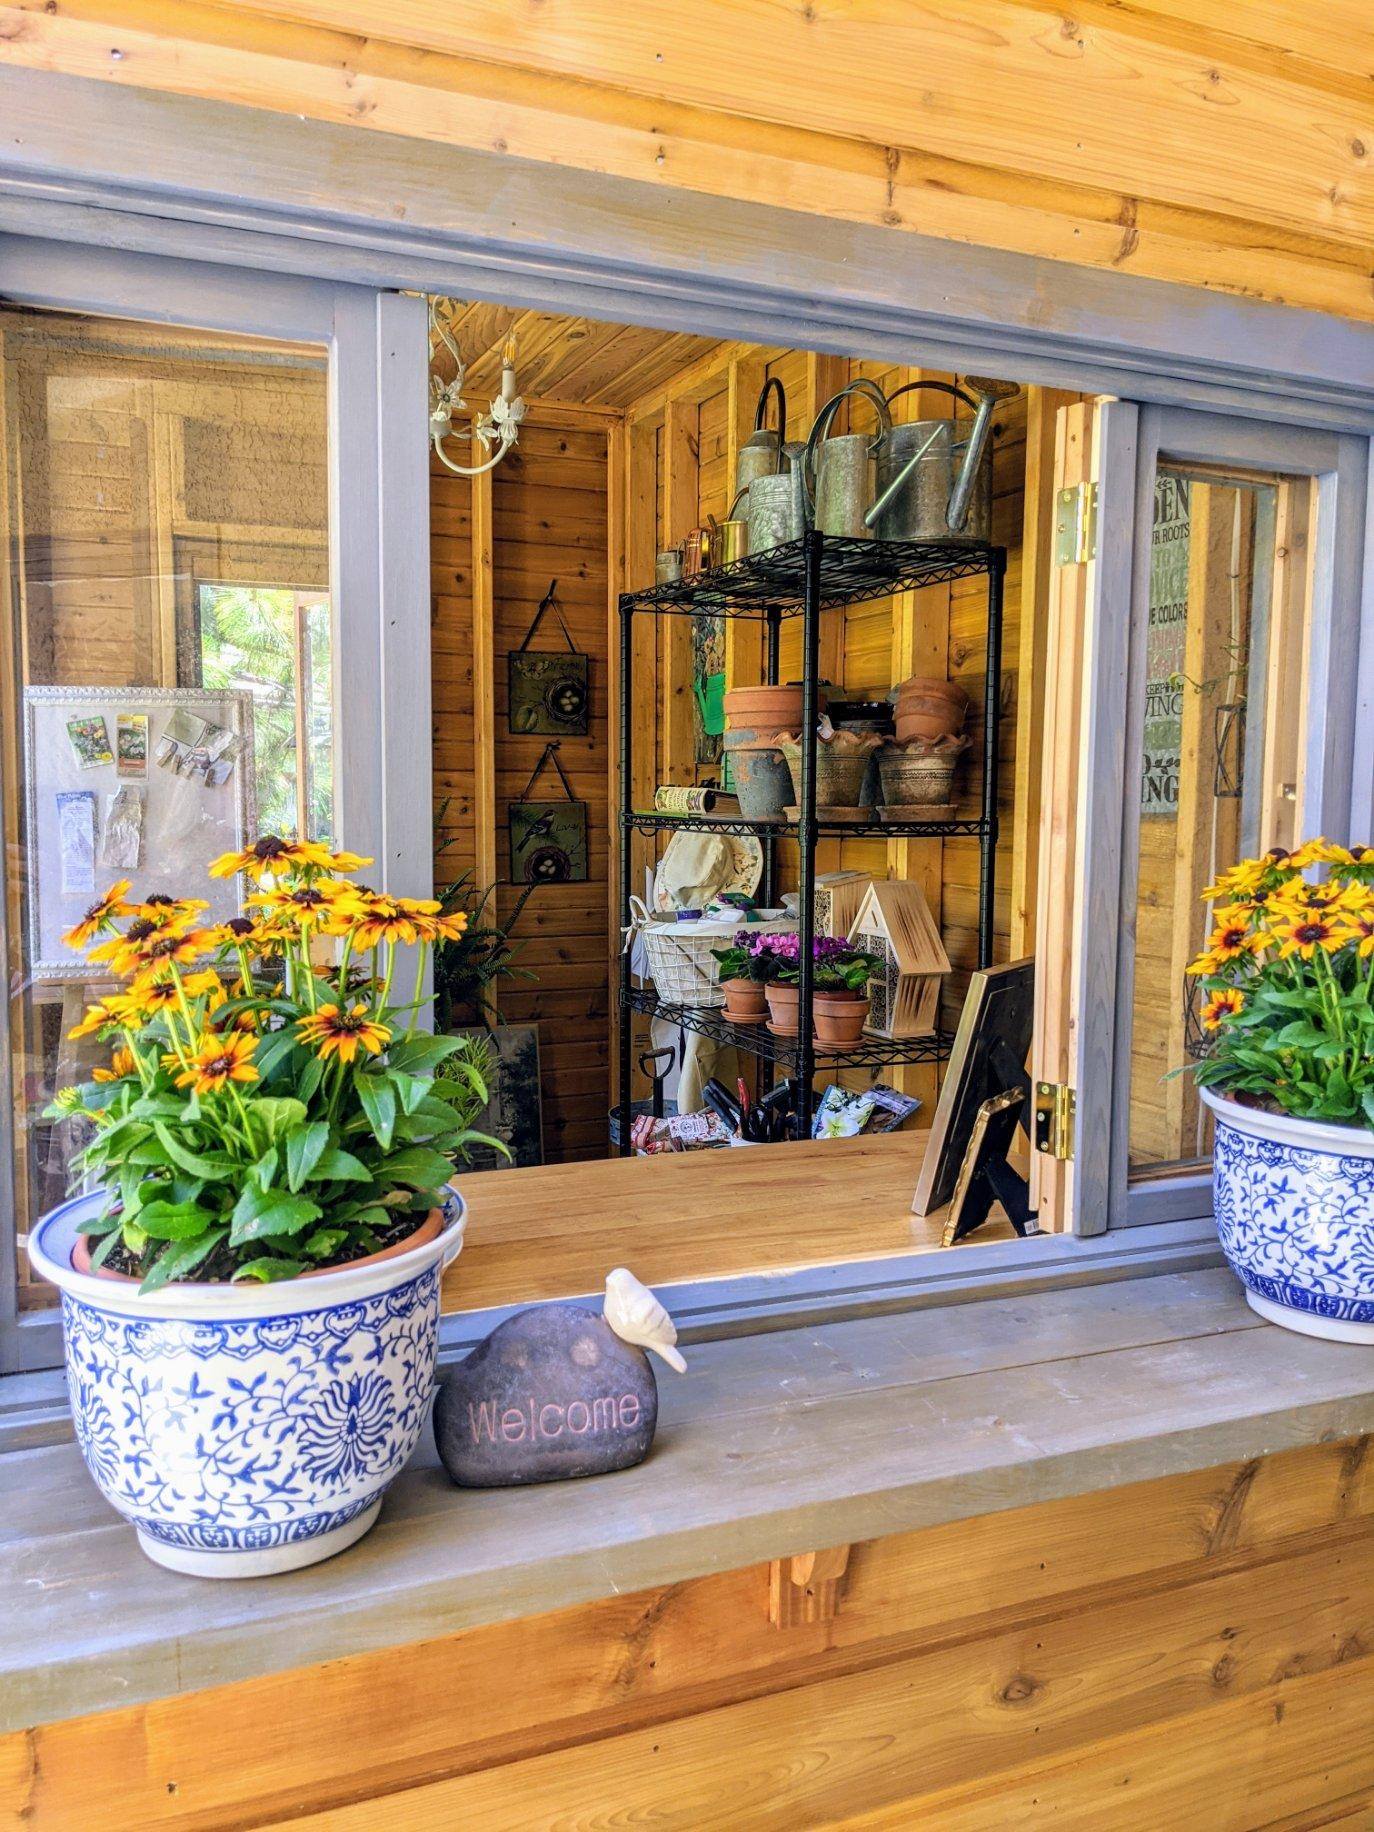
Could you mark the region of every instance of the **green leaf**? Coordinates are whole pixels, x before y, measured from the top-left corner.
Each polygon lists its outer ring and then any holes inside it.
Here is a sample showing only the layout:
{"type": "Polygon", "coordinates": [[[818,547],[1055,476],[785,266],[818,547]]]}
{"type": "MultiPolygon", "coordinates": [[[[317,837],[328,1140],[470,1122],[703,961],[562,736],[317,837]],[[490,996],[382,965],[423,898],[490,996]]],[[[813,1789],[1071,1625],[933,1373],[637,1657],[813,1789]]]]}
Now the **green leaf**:
{"type": "Polygon", "coordinates": [[[296,1086],[296,1096],[307,1104],[317,1092],[324,1074],[325,1064],[322,1058],[312,1055],[299,1076],[296,1086]]]}
{"type": "MultiPolygon", "coordinates": [[[[260,1042],[254,1053],[253,1062],[263,1080],[267,1080],[299,1044],[293,1027],[289,1026],[279,1031],[272,1032],[260,1042]]],[[[254,1112],[266,1103],[263,1096],[253,1103],[254,1112]]]]}
{"type": "Polygon", "coordinates": [[[201,1237],[214,1219],[195,1202],[169,1202],[162,1199],[144,1203],[138,1212],[137,1223],[138,1231],[152,1239],[182,1241],[201,1237]]]}
{"type": "Polygon", "coordinates": [[[431,1083],[428,1078],[423,1079],[391,1069],[386,1077],[396,1089],[403,1113],[408,1115],[414,1112],[418,1106],[427,1096],[431,1083]]]}
{"type": "Polygon", "coordinates": [[[170,1168],[172,1162],[169,1154],[160,1140],[150,1137],[141,1141],[131,1149],[122,1153],[123,1161],[128,1164],[147,1167],[170,1168]]]}
{"type": "Polygon", "coordinates": [[[308,1180],[315,1181],[331,1180],[357,1182],[371,1182],[374,1174],[360,1159],[341,1147],[331,1146],[322,1153],[310,1173],[308,1180]]]}
{"type": "Polygon", "coordinates": [[[160,1253],[139,1288],[143,1292],[154,1290],[173,1280],[181,1279],[209,1256],[227,1236],[227,1227],[211,1228],[198,1238],[191,1238],[171,1244],[160,1253]]]}
{"type": "Polygon", "coordinates": [[[236,1246],[251,1241],[296,1233],[320,1217],[321,1206],[308,1198],[275,1190],[267,1192],[246,1189],[231,1217],[231,1245],[236,1246]],[[251,1196],[251,1203],[244,1203],[251,1196]]]}
{"type": "Polygon", "coordinates": [[[288,1134],[285,1143],[288,1186],[292,1192],[298,1191],[311,1174],[330,1141],[330,1129],[325,1121],[315,1121],[288,1134]]]}
{"type": "Polygon", "coordinates": [[[389,1045],[386,1055],[388,1068],[411,1074],[431,1074],[446,1059],[465,1048],[464,1038],[448,1035],[432,1036],[424,1033],[389,1045]]]}
{"type": "Polygon", "coordinates": [[[295,1277],[310,1269],[308,1261],[266,1256],[256,1258],[239,1266],[233,1275],[233,1281],[252,1280],[267,1283],[295,1277]]]}
{"type": "Polygon", "coordinates": [[[347,1230],[343,1228],[321,1228],[312,1233],[303,1244],[302,1252],[313,1260],[322,1260],[328,1258],[347,1237],[347,1230]]]}
{"type": "Polygon", "coordinates": [[[154,1131],[173,1165],[196,1177],[211,1180],[227,1177],[240,1171],[242,1167],[227,1154],[222,1152],[197,1153],[178,1140],[161,1119],[154,1122],[154,1131]]]}
{"type": "Polygon", "coordinates": [[[395,1089],[388,1080],[376,1073],[362,1073],[356,1076],[355,1085],[360,1101],[378,1143],[385,1152],[391,1146],[397,1110],[397,1098],[395,1089]]]}
{"type": "Polygon", "coordinates": [[[405,1185],[416,1190],[437,1190],[445,1184],[452,1173],[452,1166],[446,1156],[422,1146],[414,1146],[386,1158],[375,1170],[380,1182],[405,1185]]]}
{"type": "Polygon", "coordinates": [[[261,1190],[267,1190],[273,1183],[278,1168],[279,1156],[277,1146],[271,1145],[259,1158],[253,1166],[249,1174],[252,1183],[261,1190]]]}
{"type": "Polygon", "coordinates": [[[286,1134],[307,1120],[307,1108],[301,1100],[289,1097],[260,1096],[250,1103],[249,1110],[254,1123],[262,1128],[269,1143],[276,1143],[286,1134]]]}

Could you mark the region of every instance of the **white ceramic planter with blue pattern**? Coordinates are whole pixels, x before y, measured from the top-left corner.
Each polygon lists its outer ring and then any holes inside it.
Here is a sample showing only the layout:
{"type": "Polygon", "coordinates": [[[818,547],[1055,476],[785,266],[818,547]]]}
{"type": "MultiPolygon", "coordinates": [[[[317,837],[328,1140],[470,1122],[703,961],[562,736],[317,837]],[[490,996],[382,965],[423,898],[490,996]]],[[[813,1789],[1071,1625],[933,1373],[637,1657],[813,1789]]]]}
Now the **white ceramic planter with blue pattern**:
{"type": "Polygon", "coordinates": [[[1205,1088],[1201,1096],[1214,1115],[1216,1131],[1213,1160],[1214,1211],[1221,1245],[1231,1266],[1244,1285],[1249,1305],[1264,1318],[1302,1333],[1340,1341],[1374,1343],[1374,1130],[1304,1120],[1245,1106],[1205,1088]]]}
{"type": "Polygon", "coordinates": [[[179,1284],[141,1296],[135,1284],[76,1272],[70,1260],[76,1236],[102,1205],[99,1193],[72,1199],[43,1218],[28,1238],[30,1262],[61,1291],[67,1378],[77,1437],[92,1476],[105,1498],[132,1522],[147,1556],[177,1571],[216,1578],[266,1575],[318,1562],[356,1542],[374,1522],[386,1489],[408,1460],[422,1432],[435,1384],[441,1274],[461,1249],[466,1211],[460,1195],[451,1190],[438,1236],[400,1254],[277,1284],[179,1284]]]}

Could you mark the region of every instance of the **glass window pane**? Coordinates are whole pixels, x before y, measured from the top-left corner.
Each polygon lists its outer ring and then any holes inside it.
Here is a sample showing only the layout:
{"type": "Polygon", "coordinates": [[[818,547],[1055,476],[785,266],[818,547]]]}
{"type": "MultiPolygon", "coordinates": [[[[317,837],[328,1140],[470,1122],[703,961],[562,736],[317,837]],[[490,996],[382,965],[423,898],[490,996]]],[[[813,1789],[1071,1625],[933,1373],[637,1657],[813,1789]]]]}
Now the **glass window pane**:
{"type": "MultiPolygon", "coordinates": [[[[237,890],[206,890],[204,863],[240,825],[332,835],[333,784],[329,582],[327,361],[324,351],[81,315],[0,308],[0,591],[0,673],[9,1037],[16,1152],[10,1175],[19,1229],[67,1194],[76,1142],[41,1117],[56,1088],[89,1076],[104,1052],[93,1040],[68,1035],[101,985],[59,939],[110,881],[129,877],[135,895],[175,890],[235,898],[237,890]]],[[[44,1302],[41,1291],[24,1286],[23,1302],[44,1302]]]]}
{"type": "Polygon", "coordinates": [[[1199,951],[1210,926],[1202,890],[1237,860],[1276,844],[1294,845],[1301,784],[1304,631],[1310,556],[1310,483],[1279,479],[1228,477],[1161,466],[1156,482],[1138,822],[1139,872],[1136,913],[1129,1146],[1133,1174],[1197,1168],[1211,1155],[1210,1122],[1189,1077],[1173,1074],[1197,1036],[1185,967],[1199,951]]]}

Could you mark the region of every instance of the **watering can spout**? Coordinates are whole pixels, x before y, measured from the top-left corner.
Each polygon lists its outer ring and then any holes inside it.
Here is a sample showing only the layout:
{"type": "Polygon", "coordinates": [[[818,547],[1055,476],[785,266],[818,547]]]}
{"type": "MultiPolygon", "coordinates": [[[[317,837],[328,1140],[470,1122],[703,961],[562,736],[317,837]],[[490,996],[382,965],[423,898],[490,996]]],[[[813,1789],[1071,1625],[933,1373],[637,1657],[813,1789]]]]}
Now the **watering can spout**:
{"type": "Polygon", "coordinates": [[[992,416],[999,401],[1019,393],[1017,385],[991,378],[965,377],[967,388],[977,396],[977,406],[962,465],[948,502],[947,520],[950,531],[961,533],[968,518],[970,502],[991,427],[992,416]]]}

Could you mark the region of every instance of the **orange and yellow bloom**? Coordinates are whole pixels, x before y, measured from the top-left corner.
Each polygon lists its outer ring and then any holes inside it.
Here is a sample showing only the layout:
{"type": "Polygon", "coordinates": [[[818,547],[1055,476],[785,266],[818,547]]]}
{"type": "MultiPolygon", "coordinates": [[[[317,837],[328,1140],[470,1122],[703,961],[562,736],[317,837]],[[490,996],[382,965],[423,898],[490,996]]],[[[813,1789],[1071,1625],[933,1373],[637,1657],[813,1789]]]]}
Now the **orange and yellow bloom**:
{"type": "Polygon", "coordinates": [[[373,1054],[380,1053],[391,1039],[390,1028],[372,1015],[369,1006],[357,1002],[347,1010],[335,1003],[326,1003],[316,1012],[297,1021],[297,1033],[303,1041],[313,1044],[319,1057],[326,1060],[336,1054],[342,1063],[353,1063],[360,1049],[373,1054]]]}
{"type": "MultiPolygon", "coordinates": [[[[175,1077],[177,1086],[192,1088],[197,1095],[214,1093],[233,1083],[253,1082],[260,1078],[251,1058],[257,1046],[257,1038],[241,1032],[231,1032],[225,1034],[211,1033],[203,1036],[183,1069],[175,1077]]],[[[167,1066],[179,1066],[173,1057],[167,1066]]]]}
{"type": "Polygon", "coordinates": [[[123,879],[113,885],[88,908],[78,923],[64,933],[63,940],[66,946],[75,950],[83,949],[95,936],[112,923],[115,917],[131,914],[131,907],[125,900],[131,887],[131,880],[123,879]]]}
{"type": "Polygon", "coordinates": [[[1231,987],[1221,987],[1212,992],[1202,1008],[1201,1019],[1204,1028],[1211,1032],[1217,1031],[1225,1019],[1236,1015],[1245,1008],[1245,997],[1239,989],[1231,987]]]}

